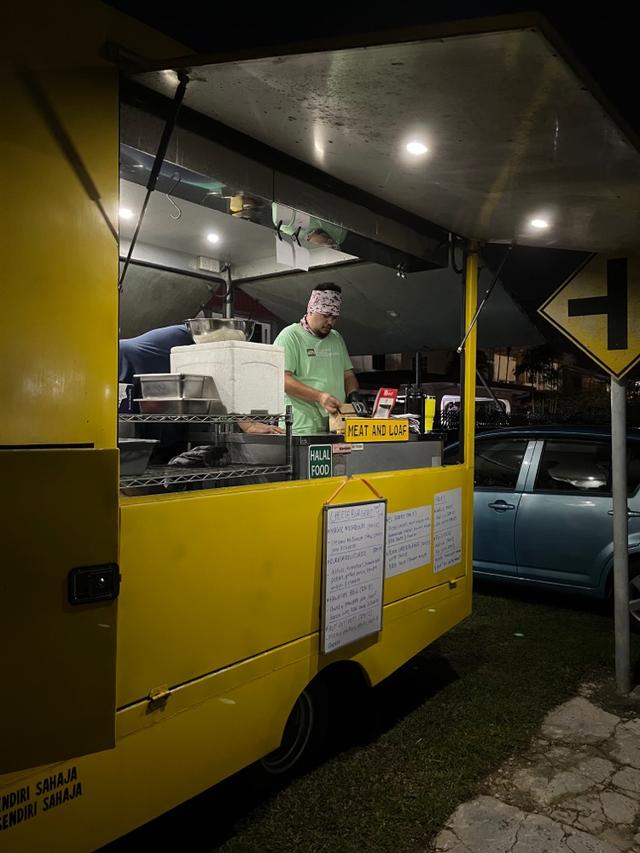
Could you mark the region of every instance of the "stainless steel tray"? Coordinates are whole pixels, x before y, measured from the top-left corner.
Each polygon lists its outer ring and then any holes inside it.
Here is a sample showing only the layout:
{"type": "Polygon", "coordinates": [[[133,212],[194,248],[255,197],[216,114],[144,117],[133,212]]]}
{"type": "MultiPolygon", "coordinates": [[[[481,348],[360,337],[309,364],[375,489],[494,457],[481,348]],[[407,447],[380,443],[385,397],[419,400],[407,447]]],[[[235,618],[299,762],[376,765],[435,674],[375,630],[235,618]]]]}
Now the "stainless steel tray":
{"type": "Polygon", "coordinates": [[[226,435],[220,440],[226,444],[228,449],[229,461],[234,464],[259,465],[286,465],[286,435],[256,434],[240,432],[226,435]]]}
{"type": "Polygon", "coordinates": [[[207,398],[199,398],[201,399],[177,397],[172,398],[166,397],[160,398],[142,398],[135,400],[139,405],[142,414],[190,415],[206,415],[212,413],[219,404],[219,400],[207,398]]]}
{"type": "Polygon", "coordinates": [[[118,448],[120,452],[120,476],[141,476],[147,468],[153,449],[160,441],[151,439],[123,438],[118,438],[118,448]]]}
{"type": "Polygon", "coordinates": [[[191,399],[212,399],[217,396],[215,392],[215,387],[212,377],[198,374],[187,374],[178,373],[174,374],[141,374],[134,377],[140,381],[141,394],[143,398],[159,399],[163,398],[176,399],[180,398],[191,399]]]}

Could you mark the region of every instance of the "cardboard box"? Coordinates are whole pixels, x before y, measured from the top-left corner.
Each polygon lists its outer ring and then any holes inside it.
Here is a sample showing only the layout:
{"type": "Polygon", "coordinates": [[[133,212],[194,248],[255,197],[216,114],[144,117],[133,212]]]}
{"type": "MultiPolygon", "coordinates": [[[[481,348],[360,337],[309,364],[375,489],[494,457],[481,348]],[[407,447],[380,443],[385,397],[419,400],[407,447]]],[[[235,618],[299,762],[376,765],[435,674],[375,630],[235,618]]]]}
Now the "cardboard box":
{"type": "Polygon", "coordinates": [[[329,415],[329,427],[330,431],[339,434],[344,434],[345,430],[345,420],[349,417],[356,417],[358,416],[352,404],[344,403],[340,405],[340,413],[329,415]]]}

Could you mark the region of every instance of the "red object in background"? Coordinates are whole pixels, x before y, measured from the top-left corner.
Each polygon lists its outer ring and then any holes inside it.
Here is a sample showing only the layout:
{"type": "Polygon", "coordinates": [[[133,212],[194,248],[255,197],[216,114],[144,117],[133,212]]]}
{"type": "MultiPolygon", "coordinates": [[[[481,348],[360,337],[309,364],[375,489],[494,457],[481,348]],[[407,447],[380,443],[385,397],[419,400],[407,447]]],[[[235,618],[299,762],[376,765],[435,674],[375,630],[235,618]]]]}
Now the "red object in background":
{"type": "MultiPolygon", "coordinates": [[[[234,312],[260,322],[271,323],[280,322],[278,318],[262,304],[246,293],[238,286],[234,292],[234,312]]],[[[211,297],[206,306],[207,308],[218,312],[222,312],[223,302],[223,297],[216,295],[211,297]]]]}
{"type": "MultiPolygon", "coordinates": [[[[253,319],[257,324],[263,323],[269,327],[268,337],[263,338],[258,325],[251,340],[258,343],[272,343],[278,331],[283,325],[282,321],[257,300],[237,287],[234,292],[233,317],[253,319]]],[[[224,308],[224,298],[220,295],[213,295],[204,307],[222,315],[224,308]]]]}
{"type": "Polygon", "coordinates": [[[389,418],[395,405],[398,394],[398,389],[392,388],[380,388],[378,392],[374,403],[372,417],[382,419],[389,418]]]}

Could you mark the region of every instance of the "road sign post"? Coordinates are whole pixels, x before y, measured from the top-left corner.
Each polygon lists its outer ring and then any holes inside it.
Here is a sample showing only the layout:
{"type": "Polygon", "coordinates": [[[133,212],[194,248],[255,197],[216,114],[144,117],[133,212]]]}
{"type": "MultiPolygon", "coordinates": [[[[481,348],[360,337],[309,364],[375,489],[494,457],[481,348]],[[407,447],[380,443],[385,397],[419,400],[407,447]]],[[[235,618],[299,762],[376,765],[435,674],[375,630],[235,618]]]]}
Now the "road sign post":
{"type": "Polygon", "coordinates": [[[592,255],[578,269],[545,303],[539,310],[542,315],[611,375],[612,489],[613,506],[615,649],[616,684],[619,693],[626,694],[631,688],[629,626],[628,533],[626,450],[626,390],[623,376],[640,361],[640,260],[637,256],[619,257],[592,255]]]}
{"type": "Polygon", "coordinates": [[[626,389],[624,381],[612,378],[611,383],[612,472],[614,571],[613,593],[614,597],[616,683],[619,694],[627,694],[631,688],[630,665],[628,554],[627,476],[626,463],[626,389]]]}

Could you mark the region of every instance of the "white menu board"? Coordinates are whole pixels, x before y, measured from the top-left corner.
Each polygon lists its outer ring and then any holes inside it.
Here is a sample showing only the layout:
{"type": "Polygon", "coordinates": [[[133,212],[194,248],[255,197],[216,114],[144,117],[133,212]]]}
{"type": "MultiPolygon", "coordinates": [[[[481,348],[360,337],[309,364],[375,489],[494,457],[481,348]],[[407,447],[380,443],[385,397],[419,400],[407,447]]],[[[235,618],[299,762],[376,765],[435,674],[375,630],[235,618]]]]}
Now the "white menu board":
{"type": "Polygon", "coordinates": [[[379,631],[382,625],[382,613],[384,574],[386,513],[386,500],[346,504],[325,507],[324,528],[324,563],[321,647],[323,653],[328,653],[379,631]]]}
{"type": "Polygon", "coordinates": [[[425,505],[411,509],[387,514],[386,557],[386,565],[385,576],[389,577],[418,568],[431,562],[432,505],[425,505]]]}
{"type": "Polygon", "coordinates": [[[434,572],[439,572],[459,563],[461,559],[461,500],[462,492],[461,488],[457,488],[435,494],[434,499],[434,572]]]}

